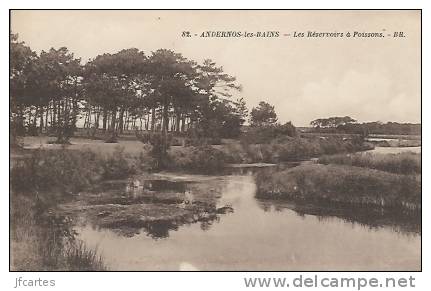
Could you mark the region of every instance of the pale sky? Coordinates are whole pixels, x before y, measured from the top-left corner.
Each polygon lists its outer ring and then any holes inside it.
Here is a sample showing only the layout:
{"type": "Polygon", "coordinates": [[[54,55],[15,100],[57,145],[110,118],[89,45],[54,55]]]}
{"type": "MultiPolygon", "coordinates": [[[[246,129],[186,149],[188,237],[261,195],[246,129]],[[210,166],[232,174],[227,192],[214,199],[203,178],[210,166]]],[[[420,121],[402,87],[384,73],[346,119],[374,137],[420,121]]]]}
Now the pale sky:
{"type": "Polygon", "coordinates": [[[136,47],[147,54],[160,48],[172,49],[198,62],[210,57],[228,73],[236,77],[244,90],[235,97],[244,97],[249,110],[263,100],[273,104],[281,122],[291,121],[298,126],[307,126],[311,120],[323,117],[348,115],[360,121],[375,121],[420,122],[420,80],[420,12],[416,11],[13,11],[11,20],[12,32],[17,34],[36,52],[65,46],[84,61],[104,53],[114,53],[122,49],[136,47]],[[306,31],[329,32],[382,32],[404,31],[406,38],[295,38],[283,35],[306,31]],[[183,38],[180,33],[187,30],[198,35],[205,31],[279,31],[279,38],[183,38]]]}

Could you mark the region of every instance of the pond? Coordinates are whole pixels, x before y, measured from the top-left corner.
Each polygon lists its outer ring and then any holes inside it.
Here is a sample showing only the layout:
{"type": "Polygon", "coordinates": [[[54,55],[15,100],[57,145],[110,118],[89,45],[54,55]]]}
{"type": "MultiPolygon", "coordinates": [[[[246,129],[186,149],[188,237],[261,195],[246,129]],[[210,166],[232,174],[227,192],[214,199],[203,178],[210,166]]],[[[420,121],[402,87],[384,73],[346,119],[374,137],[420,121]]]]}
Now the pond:
{"type": "MultiPolygon", "coordinates": [[[[202,200],[209,199],[219,207],[229,206],[232,211],[224,212],[213,219],[197,222],[187,223],[173,227],[161,224],[148,228],[135,229],[126,235],[115,229],[97,227],[93,223],[86,221],[76,227],[79,236],[89,247],[96,247],[103,257],[110,270],[284,270],[421,270],[421,236],[419,227],[399,227],[387,222],[392,220],[384,216],[360,213],[356,215],[349,211],[329,211],[281,202],[262,201],[255,198],[256,185],[250,171],[243,167],[221,176],[187,175],[166,173],[153,176],[150,180],[140,182],[135,192],[148,187],[157,192],[175,191],[187,194],[190,200],[202,200]],[[201,193],[206,191],[213,197],[209,198],[201,193]]],[[[124,192],[129,185],[114,187],[110,191],[117,194],[124,192]]]]}

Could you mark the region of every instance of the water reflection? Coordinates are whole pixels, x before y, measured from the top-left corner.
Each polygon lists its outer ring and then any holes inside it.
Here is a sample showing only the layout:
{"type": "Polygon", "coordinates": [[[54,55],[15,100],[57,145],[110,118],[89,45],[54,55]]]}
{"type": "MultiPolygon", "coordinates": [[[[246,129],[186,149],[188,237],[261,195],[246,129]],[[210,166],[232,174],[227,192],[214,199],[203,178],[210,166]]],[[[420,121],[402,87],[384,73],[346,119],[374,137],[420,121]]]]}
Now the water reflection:
{"type": "MultiPolygon", "coordinates": [[[[410,232],[403,229],[396,230],[387,222],[393,218],[375,214],[349,215],[348,211],[338,210],[330,212],[320,209],[283,203],[278,201],[261,201],[254,198],[256,187],[252,175],[226,175],[202,180],[184,183],[185,192],[190,191],[195,199],[194,205],[197,201],[214,207],[215,211],[201,221],[192,221],[181,224],[158,223],[142,228],[131,236],[121,235],[111,228],[95,229],[87,225],[79,228],[80,237],[90,245],[98,245],[105,259],[112,270],[177,270],[186,264],[200,270],[420,270],[420,232],[410,232]]],[[[187,179],[194,177],[184,177],[183,181],[187,179]]]]}
{"type": "Polygon", "coordinates": [[[306,215],[313,215],[321,222],[331,222],[335,220],[340,219],[355,226],[363,227],[367,229],[374,230],[385,228],[389,228],[396,232],[402,233],[406,235],[421,235],[421,220],[420,213],[410,214],[403,214],[398,212],[387,210],[352,208],[328,207],[318,207],[315,205],[303,203],[302,204],[277,201],[273,201],[261,199],[258,204],[264,212],[273,212],[293,211],[300,217],[305,218],[306,215]]]}
{"type": "Polygon", "coordinates": [[[186,189],[186,183],[189,181],[173,181],[158,179],[152,179],[148,180],[145,180],[143,184],[143,188],[146,189],[153,191],[172,191],[176,192],[185,193],[186,189]]]}
{"type": "Polygon", "coordinates": [[[109,230],[120,236],[127,237],[144,234],[153,239],[169,238],[171,231],[177,231],[186,225],[195,224],[199,225],[201,230],[208,231],[213,224],[219,222],[221,216],[233,212],[233,208],[229,205],[220,204],[216,201],[221,197],[218,179],[209,180],[204,183],[196,183],[192,181],[174,181],[163,179],[149,179],[141,177],[137,177],[126,181],[110,181],[87,193],[83,193],[78,201],[70,204],[63,205],[63,209],[67,212],[77,214],[80,227],[90,227],[94,230],[99,231],[109,230]]]}

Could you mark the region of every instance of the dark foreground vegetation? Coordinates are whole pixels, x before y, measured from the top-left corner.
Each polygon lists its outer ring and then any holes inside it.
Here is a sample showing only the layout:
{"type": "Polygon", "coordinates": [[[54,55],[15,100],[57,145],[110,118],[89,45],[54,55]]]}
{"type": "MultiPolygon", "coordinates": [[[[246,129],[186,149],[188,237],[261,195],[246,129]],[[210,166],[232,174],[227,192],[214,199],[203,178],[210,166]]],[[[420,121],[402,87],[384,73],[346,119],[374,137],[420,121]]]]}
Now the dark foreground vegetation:
{"type": "Polygon", "coordinates": [[[263,172],[256,176],[258,190],[257,196],[263,198],[288,199],[299,201],[317,202],[321,205],[335,206],[339,205],[371,208],[400,210],[405,213],[418,213],[421,209],[421,185],[420,164],[417,155],[411,154],[390,155],[386,157],[380,156],[374,160],[368,155],[357,155],[350,156],[322,157],[319,161],[326,164],[308,164],[278,172],[263,172]]]}
{"type": "Polygon", "coordinates": [[[54,193],[75,193],[93,185],[103,180],[112,179],[121,179],[137,173],[146,169],[148,161],[141,155],[133,156],[124,152],[123,148],[117,147],[115,151],[111,154],[102,155],[88,150],[80,150],[76,151],[63,149],[59,150],[34,150],[23,159],[19,161],[14,161],[15,164],[11,170],[11,184],[13,191],[26,192],[33,192],[46,191],[54,193]]]}
{"type": "Polygon", "coordinates": [[[11,247],[11,270],[20,271],[102,271],[107,269],[97,249],[90,249],[81,241],[76,238],[72,226],[72,222],[67,217],[55,214],[47,210],[49,204],[45,199],[35,196],[35,193],[16,193],[12,196],[10,216],[12,226],[10,231],[11,247]]]}
{"type": "Polygon", "coordinates": [[[71,199],[75,193],[113,175],[123,176],[132,171],[132,167],[126,169],[127,164],[121,152],[108,157],[104,157],[89,151],[49,150],[36,150],[26,154],[23,158],[13,161],[11,172],[11,218],[12,227],[10,232],[12,257],[11,266],[12,270],[31,270],[35,271],[46,270],[50,271],[59,270],[105,270],[106,268],[97,250],[87,248],[84,243],[76,239],[72,221],[68,216],[59,215],[55,210],[59,203],[71,199]]]}
{"type": "MultiPolygon", "coordinates": [[[[90,191],[106,181],[124,179],[133,175],[146,172],[154,167],[154,160],[151,156],[151,149],[136,155],[126,154],[120,146],[113,153],[107,154],[97,153],[87,150],[73,150],[61,149],[25,151],[20,158],[12,160],[11,177],[11,222],[13,226],[11,230],[11,250],[13,254],[11,265],[12,270],[106,270],[102,258],[95,249],[89,249],[84,243],[77,239],[73,227],[74,223],[72,217],[81,211],[77,204],[86,208],[89,219],[95,219],[99,227],[135,229],[145,228],[153,237],[166,237],[168,229],[176,229],[180,224],[199,222],[210,224],[212,220],[218,219],[218,215],[223,209],[216,208],[215,204],[189,204],[184,207],[178,206],[184,204],[185,197],[181,197],[168,193],[161,193],[156,198],[152,192],[137,199],[128,199],[116,193],[112,193],[106,197],[94,196],[90,191]],[[59,209],[60,205],[72,205],[72,208],[59,209]],[[82,197],[77,193],[83,193],[82,197]]],[[[195,171],[205,171],[207,167],[213,170],[218,168],[224,160],[218,156],[222,153],[209,146],[205,147],[187,147],[190,161],[174,165],[195,171]]]]}

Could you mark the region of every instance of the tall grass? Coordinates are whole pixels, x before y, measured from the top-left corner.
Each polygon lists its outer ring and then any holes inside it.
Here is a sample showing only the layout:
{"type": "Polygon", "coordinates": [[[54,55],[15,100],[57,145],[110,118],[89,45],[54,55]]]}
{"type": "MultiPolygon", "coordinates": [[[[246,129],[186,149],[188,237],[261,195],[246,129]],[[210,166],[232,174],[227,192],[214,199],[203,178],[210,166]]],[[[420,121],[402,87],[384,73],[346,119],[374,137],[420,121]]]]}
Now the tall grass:
{"type": "Polygon", "coordinates": [[[375,153],[339,155],[323,156],[318,159],[318,162],[322,164],[337,164],[346,165],[376,169],[393,173],[404,174],[421,174],[421,155],[416,153],[408,152],[403,153],[393,154],[379,154],[375,153]]]}
{"type": "Polygon", "coordinates": [[[24,158],[12,160],[11,179],[12,191],[30,192],[51,191],[56,191],[64,193],[68,192],[72,193],[80,191],[104,179],[121,179],[144,170],[148,168],[151,163],[151,158],[142,153],[138,156],[133,156],[124,152],[123,148],[117,147],[113,153],[104,155],[87,150],[69,150],[65,149],[53,150],[45,150],[41,149],[33,151],[24,158]]]}
{"type": "Polygon", "coordinates": [[[333,204],[345,204],[355,206],[402,209],[408,211],[416,211],[421,209],[421,180],[420,176],[394,174],[378,170],[342,165],[330,165],[310,164],[296,167],[279,172],[265,172],[258,174],[256,178],[257,188],[257,196],[263,198],[289,199],[294,200],[333,204]]]}
{"type": "Polygon", "coordinates": [[[103,257],[99,254],[97,249],[91,249],[86,246],[84,242],[80,241],[74,243],[71,247],[67,248],[64,255],[66,264],[65,267],[68,270],[91,271],[103,271],[108,269],[103,260],[103,257]]]}
{"type": "Polygon", "coordinates": [[[99,182],[104,179],[120,179],[140,171],[148,162],[148,157],[142,154],[136,157],[124,153],[121,148],[117,148],[112,154],[101,154],[85,150],[35,150],[23,157],[12,161],[11,178],[12,197],[11,202],[11,269],[16,270],[30,271],[57,270],[105,270],[106,268],[97,250],[89,248],[81,241],[76,238],[72,221],[65,217],[57,215],[55,209],[58,202],[68,197],[67,194],[74,193],[99,182]]]}
{"type": "Polygon", "coordinates": [[[46,211],[47,206],[42,204],[34,195],[14,194],[11,198],[11,224],[12,224],[10,236],[11,250],[11,269],[17,271],[56,271],[60,270],[77,271],[99,271],[107,269],[102,258],[96,249],[89,248],[81,241],[75,238],[75,234],[72,228],[71,221],[66,217],[56,216],[46,211]]]}
{"type": "Polygon", "coordinates": [[[57,190],[69,192],[73,192],[78,191],[99,179],[102,172],[99,162],[100,158],[94,153],[90,151],[47,150],[36,150],[26,157],[18,161],[13,161],[11,173],[11,183],[13,191],[22,191],[57,190]]]}

